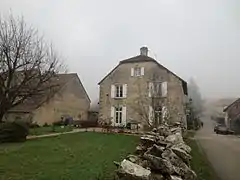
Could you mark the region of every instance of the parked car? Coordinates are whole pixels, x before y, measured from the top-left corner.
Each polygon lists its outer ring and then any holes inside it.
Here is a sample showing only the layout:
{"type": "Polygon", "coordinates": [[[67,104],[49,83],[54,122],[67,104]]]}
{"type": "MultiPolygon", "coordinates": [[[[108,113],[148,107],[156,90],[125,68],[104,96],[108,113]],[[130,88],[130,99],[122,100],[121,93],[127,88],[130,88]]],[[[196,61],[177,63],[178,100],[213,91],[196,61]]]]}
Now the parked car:
{"type": "Polygon", "coordinates": [[[225,126],[220,124],[216,125],[214,128],[214,132],[217,134],[222,134],[226,135],[230,134],[234,134],[234,131],[231,130],[225,126]]]}
{"type": "Polygon", "coordinates": [[[216,132],[218,128],[220,125],[221,124],[218,124],[214,126],[214,132],[216,132]]]}

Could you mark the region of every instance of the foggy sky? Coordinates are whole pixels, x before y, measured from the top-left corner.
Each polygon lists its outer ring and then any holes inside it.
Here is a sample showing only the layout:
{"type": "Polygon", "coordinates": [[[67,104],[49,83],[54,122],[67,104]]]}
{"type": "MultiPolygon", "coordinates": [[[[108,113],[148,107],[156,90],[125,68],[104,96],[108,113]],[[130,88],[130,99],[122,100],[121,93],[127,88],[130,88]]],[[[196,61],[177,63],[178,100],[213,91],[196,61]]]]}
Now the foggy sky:
{"type": "Polygon", "coordinates": [[[40,33],[44,34],[46,39],[51,41],[64,58],[70,72],[77,72],[88,93],[93,101],[99,96],[98,87],[97,83],[121,60],[139,54],[139,48],[146,44],[151,50],[150,56],[156,57],[159,62],[184,79],[188,81],[190,77],[194,77],[204,97],[212,97],[217,98],[222,96],[233,97],[240,96],[240,82],[239,78],[240,70],[240,0],[118,0],[0,0],[0,15],[5,16],[11,12],[15,15],[23,15],[26,21],[39,29],[40,33]]]}

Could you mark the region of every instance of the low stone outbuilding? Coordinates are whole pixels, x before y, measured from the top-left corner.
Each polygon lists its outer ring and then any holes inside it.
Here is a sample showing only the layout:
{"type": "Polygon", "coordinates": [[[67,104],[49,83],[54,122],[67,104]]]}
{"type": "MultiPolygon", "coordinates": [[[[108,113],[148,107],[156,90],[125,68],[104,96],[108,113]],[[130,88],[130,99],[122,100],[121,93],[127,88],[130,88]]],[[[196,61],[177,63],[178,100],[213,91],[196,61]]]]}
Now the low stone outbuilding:
{"type": "Polygon", "coordinates": [[[74,120],[88,120],[88,113],[90,106],[90,99],[81,81],[76,73],[72,73],[70,74],[58,74],[51,79],[50,83],[55,83],[57,86],[57,90],[53,92],[46,92],[40,95],[29,98],[21,104],[9,110],[7,114],[6,113],[3,120],[9,121],[22,120],[27,121],[31,121],[40,125],[47,124],[51,124],[54,122],[59,121],[66,118],[70,118],[74,120]]]}

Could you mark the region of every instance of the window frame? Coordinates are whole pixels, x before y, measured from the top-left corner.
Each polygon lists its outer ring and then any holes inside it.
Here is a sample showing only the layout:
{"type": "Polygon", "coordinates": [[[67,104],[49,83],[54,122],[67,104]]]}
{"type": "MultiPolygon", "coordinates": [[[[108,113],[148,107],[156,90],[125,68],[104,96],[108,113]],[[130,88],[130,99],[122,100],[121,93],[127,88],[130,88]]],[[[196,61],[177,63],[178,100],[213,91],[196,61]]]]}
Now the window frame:
{"type": "Polygon", "coordinates": [[[141,76],[141,67],[134,67],[134,76],[137,77],[141,76]]]}
{"type": "Polygon", "coordinates": [[[115,86],[115,98],[123,98],[124,96],[124,91],[123,93],[124,89],[122,88],[124,88],[122,84],[118,84],[116,85],[115,86]]]}
{"type": "Polygon", "coordinates": [[[154,83],[153,81],[153,91],[152,89],[153,93],[153,97],[162,97],[163,93],[162,90],[162,86],[163,82],[159,81],[155,81],[154,83]]]}
{"type": "Polygon", "coordinates": [[[118,106],[114,108],[115,113],[114,111],[115,117],[114,115],[115,119],[114,117],[115,123],[116,124],[122,124],[123,118],[123,107],[122,106],[118,106]]]}

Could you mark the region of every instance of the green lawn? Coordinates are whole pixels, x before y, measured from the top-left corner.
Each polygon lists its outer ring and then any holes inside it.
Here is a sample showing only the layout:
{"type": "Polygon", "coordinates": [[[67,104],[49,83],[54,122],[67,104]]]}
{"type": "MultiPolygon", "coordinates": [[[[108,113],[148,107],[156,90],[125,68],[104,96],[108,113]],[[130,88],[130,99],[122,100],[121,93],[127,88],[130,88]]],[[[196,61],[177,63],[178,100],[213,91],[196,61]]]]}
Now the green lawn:
{"type": "Polygon", "coordinates": [[[106,134],[90,132],[85,133],[80,133],[61,135],[56,137],[42,138],[31,140],[21,144],[4,144],[0,145],[0,179],[3,180],[56,180],[80,180],[111,179],[115,167],[113,163],[114,160],[119,161],[124,158],[128,154],[133,152],[140,138],[133,136],[110,134],[106,134]]]}
{"type": "Polygon", "coordinates": [[[49,126],[45,127],[40,127],[34,128],[30,128],[29,133],[29,135],[40,135],[53,133],[57,133],[68,132],[73,130],[73,127],[69,126],[64,126],[63,128],[60,126],[49,126]]]}
{"type": "Polygon", "coordinates": [[[186,142],[192,149],[191,153],[192,157],[191,166],[194,171],[195,171],[198,177],[197,180],[219,180],[219,179],[212,167],[206,156],[206,155],[199,146],[196,140],[194,139],[189,139],[194,136],[194,132],[190,132],[185,140],[186,142]]]}

